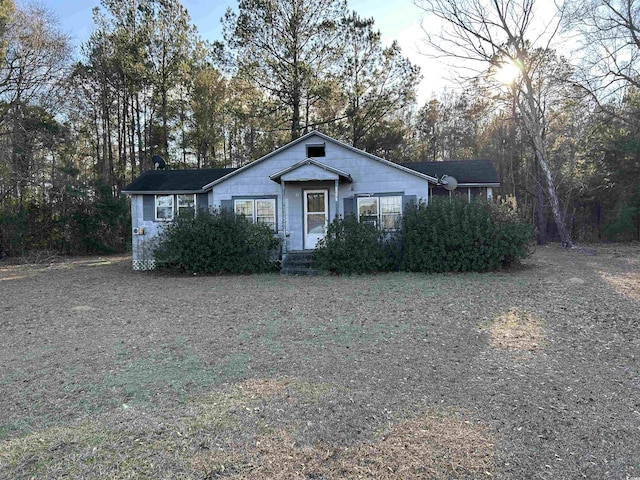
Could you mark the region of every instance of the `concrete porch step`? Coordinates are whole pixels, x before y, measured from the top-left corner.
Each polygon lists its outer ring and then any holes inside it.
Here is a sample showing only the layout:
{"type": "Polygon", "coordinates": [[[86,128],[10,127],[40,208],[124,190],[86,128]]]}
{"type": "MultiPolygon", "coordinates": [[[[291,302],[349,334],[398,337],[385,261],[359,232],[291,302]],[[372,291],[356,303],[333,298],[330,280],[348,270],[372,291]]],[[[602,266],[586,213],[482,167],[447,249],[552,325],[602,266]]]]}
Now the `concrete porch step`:
{"type": "Polygon", "coordinates": [[[282,275],[317,275],[321,273],[319,270],[313,268],[312,264],[313,262],[313,251],[306,251],[288,252],[284,261],[283,262],[281,272],[282,275]]]}
{"type": "Polygon", "coordinates": [[[321,271],[316,269],[311,268],[299,267],[283,267],[280,271],[280,275],[303,276],[316,276],[321,274],[321,271]]]}

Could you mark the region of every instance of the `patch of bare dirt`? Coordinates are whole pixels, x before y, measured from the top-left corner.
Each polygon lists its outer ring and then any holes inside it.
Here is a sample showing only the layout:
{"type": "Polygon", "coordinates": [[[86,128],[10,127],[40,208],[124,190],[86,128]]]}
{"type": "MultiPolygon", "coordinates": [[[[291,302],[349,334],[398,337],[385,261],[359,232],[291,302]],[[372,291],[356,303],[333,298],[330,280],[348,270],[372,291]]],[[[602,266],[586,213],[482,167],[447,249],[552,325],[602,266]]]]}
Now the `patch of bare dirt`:
{"type": "Polygon", "coordinates": [[[215,467],[220,476],[227,470],[237,471],[228,475],[230,479],[352,478],[389,480],[393,479],[444,478],[467,475],[489,474],[493,467],[494,441],[486,427],[472,422],[431,413],[394,425],[379,439],[348,448],[323,445],[299,446],[288,431],[282,430],[256,440],[255,446],[246,450],[243,458],[236,458],[226,467],[217,459],[204,463],[215,467]]]}
{"type": "Polygon", "coordinates": [[[516,308],[512,308],[505,313],[495,318],[488,327],[490,334],[491,345],[496,348],[506,350],[536,352],[543,348],[545,339],[542,321],[529,313],[516,308]]]}
{"type": "Polygon", "coordinates": [[[610,274],[606,272],[599,272],[601,276],[609,286],[613,288],[618,292],[636,301],[640,301],[640,273],[632,272],[615,275],[610,274]]]}

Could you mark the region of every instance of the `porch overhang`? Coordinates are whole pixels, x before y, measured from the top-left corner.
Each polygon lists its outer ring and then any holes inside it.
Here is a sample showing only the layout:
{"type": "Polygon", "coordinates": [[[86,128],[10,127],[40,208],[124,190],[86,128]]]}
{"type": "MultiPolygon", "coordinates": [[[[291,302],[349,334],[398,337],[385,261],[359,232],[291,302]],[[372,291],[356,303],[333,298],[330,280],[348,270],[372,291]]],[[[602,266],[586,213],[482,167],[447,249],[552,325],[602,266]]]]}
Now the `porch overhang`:
{"type": "Polygon", "coordinates": [[[307,158],[269,176],[269,178],[276,183],[293,182],[318,181],[338,181],[352,183],[352,178],[350,174],[330,166],[311,158],[307,158]]]}

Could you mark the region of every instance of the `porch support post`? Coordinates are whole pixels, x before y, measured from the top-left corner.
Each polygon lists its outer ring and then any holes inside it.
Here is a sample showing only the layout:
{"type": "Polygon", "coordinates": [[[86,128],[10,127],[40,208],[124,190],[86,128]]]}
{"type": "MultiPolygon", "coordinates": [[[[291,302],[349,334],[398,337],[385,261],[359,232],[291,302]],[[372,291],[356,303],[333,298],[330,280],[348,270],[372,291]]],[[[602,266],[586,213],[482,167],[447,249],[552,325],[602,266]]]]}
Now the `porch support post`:
{"type": "Polygon", "coordinates": [[[282,207],[282,253],[283,259],[285,258],[288,250],[287,241],[288,243],[287,236],[287,223],[286,208],[285,204],[286,200],[285,192],[286,194],[285,182],[283,179],[281,182],[281,188],[282,194],[281,192],[282,199],[281,203],[282,207]]]}
{"type": "Polygon", "coordinates": [[[334,217],[338,217],[339,211],[339,178],[336,178],[334,182],[335,182],[334,195],[335,193],[335,204],[334,217]]]}

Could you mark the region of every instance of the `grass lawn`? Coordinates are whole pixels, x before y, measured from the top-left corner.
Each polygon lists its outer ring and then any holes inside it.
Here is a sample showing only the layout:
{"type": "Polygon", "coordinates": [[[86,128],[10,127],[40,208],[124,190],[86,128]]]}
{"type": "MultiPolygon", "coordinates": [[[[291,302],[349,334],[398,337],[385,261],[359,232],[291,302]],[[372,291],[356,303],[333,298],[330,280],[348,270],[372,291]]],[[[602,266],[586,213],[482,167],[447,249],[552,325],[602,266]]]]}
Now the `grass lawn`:
{"type": "Polygon", "coordinates": [[[640,245],[613,245],[566,252],[556,246],[542,247],[517,270],[487,274],[427,275],[402,273],[347,277],[283,277],[276,275],[205,277],[178,277],[130,271],[130,258],[70,259],[44,265],[0,265],[0,478],[157,479],[341,479],[488,478],[523,479],[640,478],[640,245]]]}

